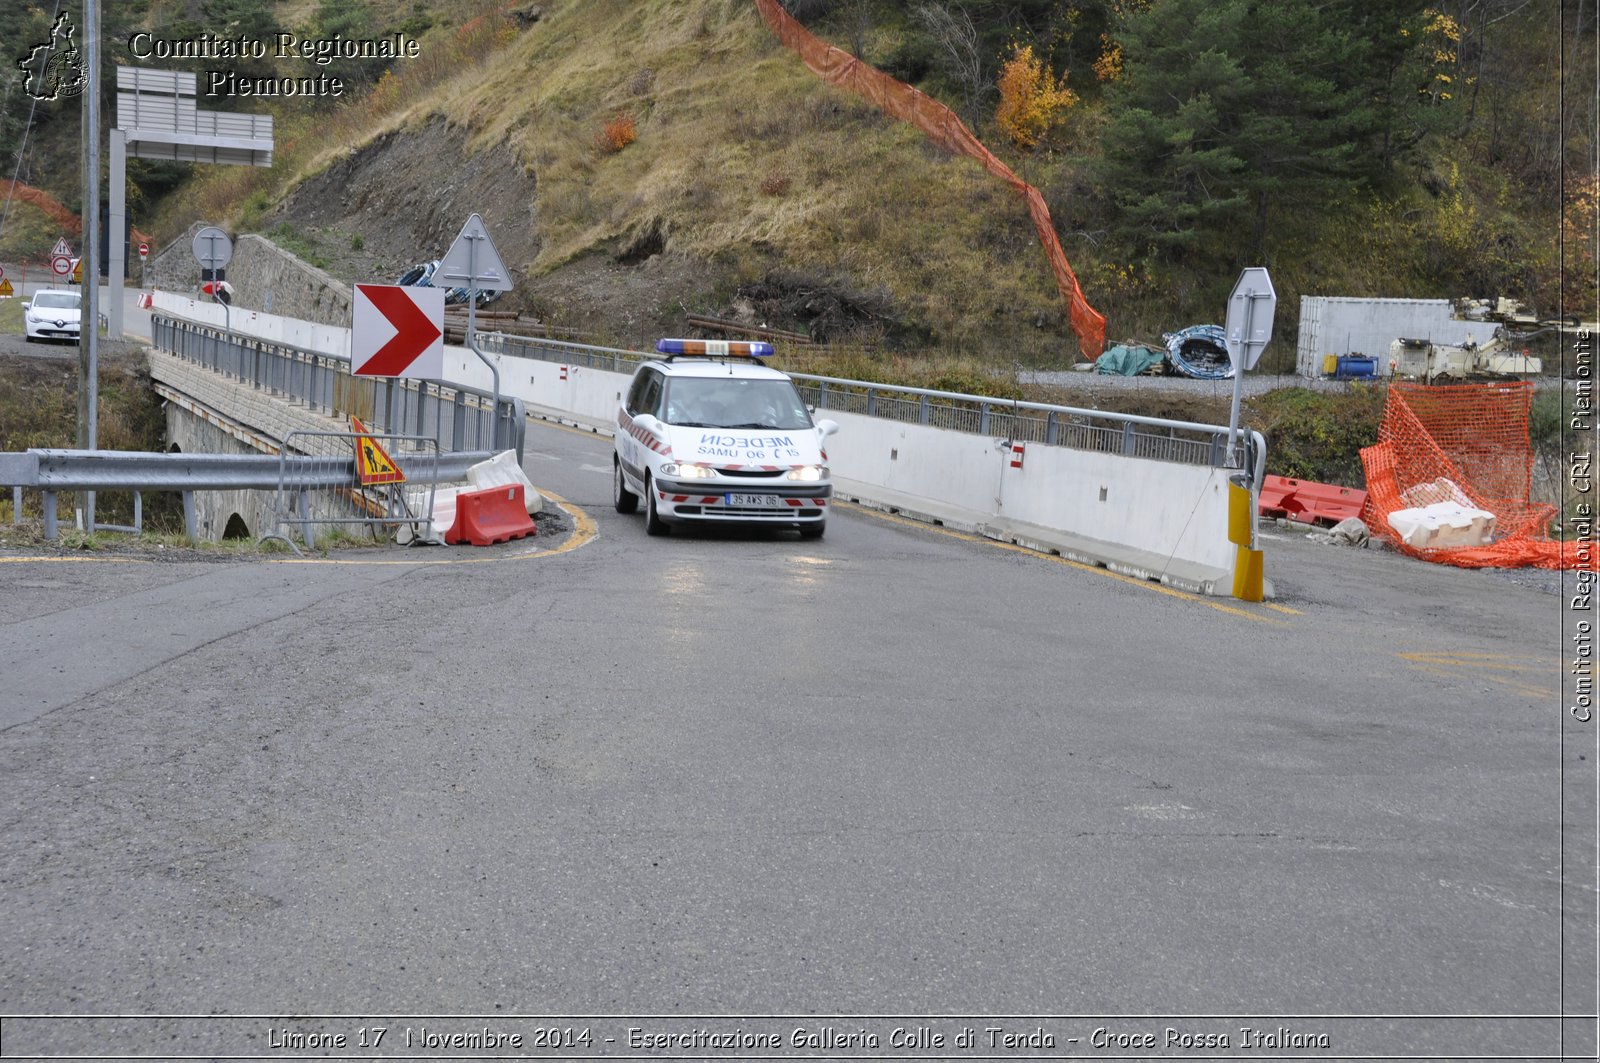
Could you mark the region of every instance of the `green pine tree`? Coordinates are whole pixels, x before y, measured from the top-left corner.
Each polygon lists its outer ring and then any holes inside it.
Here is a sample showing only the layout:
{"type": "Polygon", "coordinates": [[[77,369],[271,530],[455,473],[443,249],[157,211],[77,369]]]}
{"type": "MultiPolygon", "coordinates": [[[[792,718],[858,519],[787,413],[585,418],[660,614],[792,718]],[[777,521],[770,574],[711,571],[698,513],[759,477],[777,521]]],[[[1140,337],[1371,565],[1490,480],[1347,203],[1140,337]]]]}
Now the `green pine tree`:
{"type": "Polygon", "coordinates": [[[1375,149],[1384,128],[1380,76],[1393,41],[1389,37],[1410,5],[1397,4],[1382,18],[1357,0],[1159,0],[1131,15],[1120,37],[1124,51],[1124,74],[1108,90],[1110,120],[1105,133],[1103,173],[1118,211],[1118,227],[1128,241],[1178,262],[1192,255],[1226,255],[1236,263],[1265,261],[1269,229],[1281,216],[1320,212],[1344,201],[1349,190],[1369,182],[1382,168],[1381,152],[1375,149]]]}

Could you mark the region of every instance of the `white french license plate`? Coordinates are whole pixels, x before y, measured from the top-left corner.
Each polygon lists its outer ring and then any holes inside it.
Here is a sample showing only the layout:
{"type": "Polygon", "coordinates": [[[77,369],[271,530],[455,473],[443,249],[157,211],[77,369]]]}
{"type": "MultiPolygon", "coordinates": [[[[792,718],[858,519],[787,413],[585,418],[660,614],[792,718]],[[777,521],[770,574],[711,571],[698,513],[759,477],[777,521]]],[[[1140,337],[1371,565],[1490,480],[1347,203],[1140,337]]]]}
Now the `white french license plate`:
{"type": "Polygon", "coordinates": [[[769,494],[730,494],[725,495],[725,504],[734,507],[759,508],[782,508],[784,504],[781,496],[769,494]]]}

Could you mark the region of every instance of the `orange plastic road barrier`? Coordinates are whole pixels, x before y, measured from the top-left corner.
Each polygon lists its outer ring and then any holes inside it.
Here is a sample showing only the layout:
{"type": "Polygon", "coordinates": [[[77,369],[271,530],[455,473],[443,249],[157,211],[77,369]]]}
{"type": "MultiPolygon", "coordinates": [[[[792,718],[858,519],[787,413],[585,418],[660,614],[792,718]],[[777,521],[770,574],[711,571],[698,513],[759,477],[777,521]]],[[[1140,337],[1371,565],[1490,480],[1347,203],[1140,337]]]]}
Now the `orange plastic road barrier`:
{"type": "Polygon", "coordinates": [[[1529,501],[1534,456],[1528,428],[1534,388],[1531,381],[1446,386],[1392,382],[1377,445],[1360,450],[1369,492],[1361,517],[1375,535],[1387,535],[1398,550],[1427,560],[1462,567],[1535,567],[1551,569],[1597,569],[1597,549],[1593,540],[1561,542],[1548,538],[1547,529],[1557,507],[1529,501]],[[1402,493],[1447,479],[1476,507],[1496,515],[1495,541],[1483,546],[1436,549],[1414,549],[1392,535],[1387,517],[1409,506],[1402,493]]]}
{"type": "Polygon", "coordinates": [[[1359,489],[1283,477],[1266,475],[1260,491],[1258,509],[1260,515],[1274,518],[1281,517],[1303,523],[1333,526],[1345,519],[1360,516],[1368,493],[1359,489]]]}
{"type": "Polygon", "coordinates": [[[860,95],[891,116],[914,125],[942,148],[977,159],[987,170],[1022,195],[1061,292],[1068,305],[1069,318],[1084,357],[1093,360],[1104,352],[1106,327],[1104,317],[1090,306],[1057,238],[1049,211],[1041,194],[993,155],[949,108],[814,36],[791,17],[776,0],[756,0],[756,5],[773,34],[800,57],[807,67],[835,87],[860,95]]]}
{"type": "Polygon", "coordinates": [[[523,485],[516,484],[477,491],[460,493],[456,497],[456,513],[454,522],[445,534],[445,543],[452,545],[468,543],[479,547],[533,535],[537,528],[527,513],[523,485]]]}

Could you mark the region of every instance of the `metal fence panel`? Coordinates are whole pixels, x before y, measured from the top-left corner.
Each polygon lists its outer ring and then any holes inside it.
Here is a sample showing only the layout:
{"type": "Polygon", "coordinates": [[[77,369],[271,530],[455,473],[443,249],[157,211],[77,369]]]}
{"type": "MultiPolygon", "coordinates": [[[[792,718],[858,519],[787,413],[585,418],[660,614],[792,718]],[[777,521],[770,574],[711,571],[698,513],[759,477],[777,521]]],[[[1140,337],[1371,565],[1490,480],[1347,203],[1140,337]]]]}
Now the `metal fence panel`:
{"type": "Polygon", "coordinates": [[[439,442],[430,436],[372,433],[291,431],[281,453],[273,512],[274,528],[268,537],[290,541],[284,532],[292,526],[308,547],[315,548],[318,526],[363,526],[376,536],[381,531],[409,525],[414,540],[431,520],[441,469],[439,442]],[[351,457],[372,440],[404,471],[404,479],[392,482],[361,484],[361,459],[351,457]],[[305,456],[290,463],[290,452],[305,456]]]}

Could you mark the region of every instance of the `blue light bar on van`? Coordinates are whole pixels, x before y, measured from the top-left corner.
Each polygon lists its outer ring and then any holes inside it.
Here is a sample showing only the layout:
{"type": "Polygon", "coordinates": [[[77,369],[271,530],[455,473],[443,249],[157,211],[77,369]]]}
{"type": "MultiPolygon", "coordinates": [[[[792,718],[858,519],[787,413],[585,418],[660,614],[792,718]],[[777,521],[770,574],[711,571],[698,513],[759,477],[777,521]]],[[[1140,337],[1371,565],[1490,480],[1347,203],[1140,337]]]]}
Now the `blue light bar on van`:
{"type": "Polygon", "coordinates": [[[658,352],[670,356],[733,357],[764,358],[774,354],[773,345],[765,342],[680,339],[660,339],[655,347],[658,352]]]}

